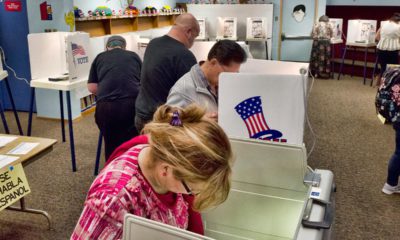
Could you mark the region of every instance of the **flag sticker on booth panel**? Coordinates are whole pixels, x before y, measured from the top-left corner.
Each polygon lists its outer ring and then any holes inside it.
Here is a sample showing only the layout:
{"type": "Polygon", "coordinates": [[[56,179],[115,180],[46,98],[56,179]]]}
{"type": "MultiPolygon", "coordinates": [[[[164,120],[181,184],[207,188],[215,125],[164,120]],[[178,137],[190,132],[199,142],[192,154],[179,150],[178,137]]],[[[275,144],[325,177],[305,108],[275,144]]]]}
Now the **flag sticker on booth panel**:
{"type": "Polygon", "coordinates": [[[83,56],[86,55],[84,48],[80,45],[73,43],[71,43],[72,50],[73,56],[77,56],[79,55],[83,56]]]}
{"type": "Polygon", "coordinates": [[[250,138],[265,140],[277,142],[287,142],[287,139],[282,138],[283,134],[278,130],[271,129],[268,125],[265,119],[264,114],[262,107],[262,102],[260,96],[255,96],[244,100],[235,106],[235,110],[240,116],[244,123],[246,127],[250,138]]]}

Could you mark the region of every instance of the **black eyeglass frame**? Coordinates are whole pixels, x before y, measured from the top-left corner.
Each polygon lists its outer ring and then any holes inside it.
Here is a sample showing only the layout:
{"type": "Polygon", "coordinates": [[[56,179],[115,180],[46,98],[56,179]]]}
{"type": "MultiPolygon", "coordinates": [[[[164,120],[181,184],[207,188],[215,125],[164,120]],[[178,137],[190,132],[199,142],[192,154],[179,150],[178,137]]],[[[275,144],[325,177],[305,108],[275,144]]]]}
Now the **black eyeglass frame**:
{"type": "Polygon", "coordinates": [[[186,191],[188,195],[193,195],[193,193],[189,186],[186,184],[184,180],[181,180],[182,185],[184,186],[185,190],[186,191]]]}

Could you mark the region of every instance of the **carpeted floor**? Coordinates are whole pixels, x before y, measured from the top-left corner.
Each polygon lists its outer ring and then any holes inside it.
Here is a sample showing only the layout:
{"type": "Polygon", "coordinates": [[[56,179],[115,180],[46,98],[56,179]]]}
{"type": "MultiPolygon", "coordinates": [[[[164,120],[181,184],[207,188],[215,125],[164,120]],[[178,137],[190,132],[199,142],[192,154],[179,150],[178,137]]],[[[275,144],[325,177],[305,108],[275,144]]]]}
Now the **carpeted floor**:
{"type": "MultiPolygon", "coordinates": [[[[309,114],[313,128],[317,135],[316,147],[309,160],[309,165],[314,168],[329,169],[334,172],[337,185],[335,231],[337,240],[396,239],[400,239],[400,229],[398,225],[400,218],[400,195],[387,196],[380,192],[386,178],[387,162],[394,148],[394,132],[390,125],[382,125],[376,117],[374,105],[375,88],[363,85],[360,79],[346,77],[341,80],[316,80],[309,101],[309,114]]],[[[69,143],[61,143],[61,132],[58,121],[34,119],[32,136],[52,138],[58,139],[58,143],[50,154],[25,168],[32,193],[26,197],[27,206],[48,211],[53,219],[53,230],[47,230],[47,220],[41,216],[5,210],[0,213],[0,239],[68,239],[79,216],[86,193],[93,179],[93,172],[98,133],[92,114],[74,124],[76,151],[78,171],[74,173],[71,170],[69,143]]],[[[17,134],[17,129],[13,122],[12,114],[7,113],[12,132],[17,134]]],[[[311,133],[307,129],[305,139],[307,147],[311,146],[311,133]]],[[[19,113],[25,130],[26,129],[27,113],[19,113]]]]}

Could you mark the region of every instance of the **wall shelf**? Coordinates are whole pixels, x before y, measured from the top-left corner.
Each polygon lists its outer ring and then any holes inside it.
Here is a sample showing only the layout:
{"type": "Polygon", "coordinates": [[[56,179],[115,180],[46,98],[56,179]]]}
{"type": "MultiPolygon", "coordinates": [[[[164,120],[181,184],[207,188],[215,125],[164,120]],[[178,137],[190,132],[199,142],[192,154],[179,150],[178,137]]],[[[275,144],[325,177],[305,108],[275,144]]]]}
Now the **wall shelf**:
{"type": "Polygon", "coordinates": [[[111,34],[116,34],[128,32],[144,30],[163,27],[173,25],[174,22],[179,13],[170,14],[146,15],[140,15],[117,17],[103,17],[81,18],[76,18],[75,22],[76,26],[76,31],[81,31],[89,33],[91,37],[101,36],[111,34]]]}

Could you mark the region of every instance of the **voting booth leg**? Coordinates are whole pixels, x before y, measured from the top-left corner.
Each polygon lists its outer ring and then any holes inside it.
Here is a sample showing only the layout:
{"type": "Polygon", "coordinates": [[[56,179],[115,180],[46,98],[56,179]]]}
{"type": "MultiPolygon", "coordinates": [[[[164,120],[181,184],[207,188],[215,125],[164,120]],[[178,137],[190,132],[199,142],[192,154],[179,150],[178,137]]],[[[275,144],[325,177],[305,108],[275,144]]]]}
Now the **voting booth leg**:
{"type": "Polygon", "coordinates": [[[65,142],[66,141],[65,134],[65,129],[64,116],[64,112],[63,95],[63,91],[61,90],[59,90],[60,109],[61,124],[62,136],[62,142],[65,142]]]}
{"type": "Polygon", "coordinates": [[[70,142],[71,153],[72,169],[74,173],[77,169],[76,169],[75,150],[74,142],[73,129],[72,117],[71,102],[70,91],[68,91],[66,92],[67,96],[67,101],[68,119],[69,128],[70,142]]]}
{"type": "Polygon", "coordinates": [[[268,40],[265,41],[266,55],[266,60],[269,60],[268,53],[268,40]]]}
{"type": "Polygon", "coordinates": [[[342,73],[344,62],[344,61],[346,54],[347,50],[347,46],[345,46],[344,51],[342,56],[342,60],[340,66],[339,73],[337,79],[338,80],[340,80],[340,77],[342,73]]]}
{"type": "Polygon", "coordinates": [[[368,49],[366,46],[364,54],[364,62],[363,77],[363,83],[365,86],[366,82],[366,77],[367,63],[367,59],[368,49]]]}
{"type": "Polygon", "coordinates": [[[7,135],[8,134],[10,133],[6,119],[4,112],[4,109],[1,102],[0,103],[0,113],[4,128],[4,129],[7,135]]]}
{"type": "Polygon", "coordinates": [[[35,96],[35,88],[31,87],[31,92],[30,107],[28,121],[27,136],[31,136],[32,123],[32,119],[33,107],[35,96]]]}
{"type": "Polygon", "coordinates": [[[99,169],[100,159],[101,155],[102,141],[102,133],[100,130],[98,141],[96,156],[95,167],[94,174],[95,176],[98,175],[99,169]]]}
{"type": "Polygon", "coordinates": [[[335,47],[332,43],[331,45],[331,78],[334,79],[335,61],[334,63],[335,50],[335,47]]]}
{"type": "Polygon", "coordinates": [[[351,78],[353,78],[354,74],[354,67],[356,55],[356,51],[355,50],[357,49],[354,48],[354,51],[352,53],[352,67],[351,74],[351,78]]]}
{"type": "Polygon", "coordinates": [[[49,230],[52,230],[51,217],[46,211],[40,210],[35,209],[27,208],[25,204],[25,199],[23,196],[20,200],[20,208],[12,206],[7,207],[6,209],[8,210],[24,212],[29,213],[35,214],[39,214],[45,216],[48,222],[49,230]]]}
{"type": "Polygon", "coordinates": [[[370,85],[371,87],[373,84],[373,83],[376,71],[378,63],[378,56],[376,56],[376,60],[375,61],[372,75],[370,85]]]}
{"type": "Polygon", "coordinates": [[[21,126],[17,111],[16,110],[15,103],[12,94],[10,86],[8,80],[8,78],[5,78],[4,81],[5,81],[7,90],[12,107],[15,119],[18,127],[19,133],[22,137],[23,134],[23,131],[21,126]]]}

